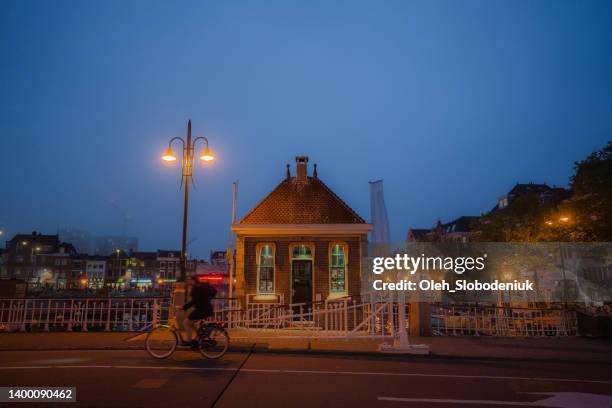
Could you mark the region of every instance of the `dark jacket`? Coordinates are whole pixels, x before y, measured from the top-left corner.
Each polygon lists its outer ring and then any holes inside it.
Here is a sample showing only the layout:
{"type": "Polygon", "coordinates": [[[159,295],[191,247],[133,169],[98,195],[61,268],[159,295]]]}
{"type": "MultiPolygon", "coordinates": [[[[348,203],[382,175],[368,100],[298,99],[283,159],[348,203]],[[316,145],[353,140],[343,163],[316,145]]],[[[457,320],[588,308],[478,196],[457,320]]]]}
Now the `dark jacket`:
{"type": "Polygon", "coordinates": [[[216,289],[207,283],[201,284],[199,283],[194,285],[191,291],[191,300],[183,306],[184,311],[194,306],[194,311],[190,313],[189,318],[193,320],[202,319],[211,316],[213,311],[211,301],[215,297],[217,292],[216,289]]]}

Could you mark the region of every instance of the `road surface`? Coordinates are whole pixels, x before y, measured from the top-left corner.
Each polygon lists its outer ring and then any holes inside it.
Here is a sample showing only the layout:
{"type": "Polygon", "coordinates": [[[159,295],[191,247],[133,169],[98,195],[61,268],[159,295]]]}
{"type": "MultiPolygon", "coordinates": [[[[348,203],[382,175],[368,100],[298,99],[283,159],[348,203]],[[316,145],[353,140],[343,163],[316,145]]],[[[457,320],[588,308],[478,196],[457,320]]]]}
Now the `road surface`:
{"type": "Polygon", "coordinates": [[[204,360],[195,352],[179,351],[167,360],[153,360],[143,351],[0,351],[0,386],[73,386],[77,388],[77,403],[68,406],[177,407],[346,407],[464,407],[468,406],[491,407],[509,406],[612,407],[612,366],[606,364],[505,360],[479,360],[451,358],[312,354],[229,353],[219,361],[204,360]]]}

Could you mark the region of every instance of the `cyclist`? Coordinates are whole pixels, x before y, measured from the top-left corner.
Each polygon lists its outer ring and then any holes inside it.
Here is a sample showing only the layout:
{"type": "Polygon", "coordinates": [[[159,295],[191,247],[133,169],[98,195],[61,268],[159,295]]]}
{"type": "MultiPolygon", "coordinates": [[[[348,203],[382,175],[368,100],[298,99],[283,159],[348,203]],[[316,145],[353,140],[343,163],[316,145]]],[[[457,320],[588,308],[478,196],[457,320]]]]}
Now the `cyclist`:
{"type": "Polygon", "coordinates": [[[201,283],[195,276],[191,276],[189,279],[193,285],[190,294],[190,301],[183,306],[183,310],[193,309],[184,321],[184,326],[186,330],[186,343],[193,347],[197,347],[198,343],[193,337],[193,335],[196,331],[196,322],[212,316],[213,312],[211,301],[216,295],[216,289],[207,282],[201,283]]]}

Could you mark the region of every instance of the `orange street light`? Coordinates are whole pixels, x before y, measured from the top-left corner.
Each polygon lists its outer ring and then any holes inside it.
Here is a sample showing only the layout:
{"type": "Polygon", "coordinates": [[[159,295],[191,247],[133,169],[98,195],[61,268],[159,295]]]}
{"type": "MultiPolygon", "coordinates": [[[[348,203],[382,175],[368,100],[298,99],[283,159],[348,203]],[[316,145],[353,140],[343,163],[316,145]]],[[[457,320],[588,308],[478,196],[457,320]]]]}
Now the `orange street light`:
{"type": "Polygon", "coordinates": [[[211,161],[213,161],[215,158],[212,152],[207,145],[205,149],[202,153],[201,152],[200,159],[206,162],[211,161]]]}
{"type": "Polygon", "coordinates": [[[180,141],[182,145],[181,166],[181,188],[185,187],[184,192],[182,238],[182,244],[180,264],[180,276],[178,281],[184,281],[186,276],[186,251],[188,207],[189,189],[190,180],[194,184],[193,172],[193,168],[195,164],[194,155],[196,144],[199,140],[205,141],[205,148],[199,157],[203,162],[212,162],[215,158],[209,147],[209,143],[207,138],[202,136],[195,138],[192,142],[191,133],[191,119],[188,121],[187,138],[186,140],[180,137],[174,137],[169,141],[168,148],[162,159],[168,162],[178,161],[178,157],[174,155],[171,147],[173,142],[180,141]]]}
{"type": "Polygon", "coordinates": [[[86,285],[88,281],[86,281],[88,280],[84,278],[80,280],[81,285],[86,285]]]}
{"type": "Polygon", "coordinates": [[[173,162],[177,160],[177,159],[172,150],[170,146],[169,146],[167,150],[162,156],[162,160],[169,162],[173,162]]]}
{"type": "Polygon", "coordinates": [[[553,221],[549,220],[545,221],[545,224],[549,226],[552,226],[553,225],[553,221]]]}
{"type": "Polygon", "coordinates": [[[570,221],[570,218],[567,216],[563,216],[559,218],[559,221],[562,222],[566,222],[570,221]]]}

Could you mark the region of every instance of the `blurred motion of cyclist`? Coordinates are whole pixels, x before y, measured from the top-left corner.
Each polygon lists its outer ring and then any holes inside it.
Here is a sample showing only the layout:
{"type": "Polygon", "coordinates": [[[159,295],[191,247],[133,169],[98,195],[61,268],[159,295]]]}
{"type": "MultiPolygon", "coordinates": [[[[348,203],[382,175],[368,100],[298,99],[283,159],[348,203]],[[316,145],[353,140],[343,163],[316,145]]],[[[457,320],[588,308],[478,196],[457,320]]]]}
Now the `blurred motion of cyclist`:
{"type": "Polygon", "coordinates": [[[186,344],[197,348],[197,340],[194,339],[194,334],[197,330],[196,326],[196,322],[207,318],[213,315],[213,310],[211,300],[215,297],[217,292],[216,289],[207,282],[201,283],[196,276],[189,276],[188,281],[192,286],[190,293],[190,301],[183,306],[183,310],[193,309],[192,310],[184,321],[183,321],[186,332],[186,344]]]}

